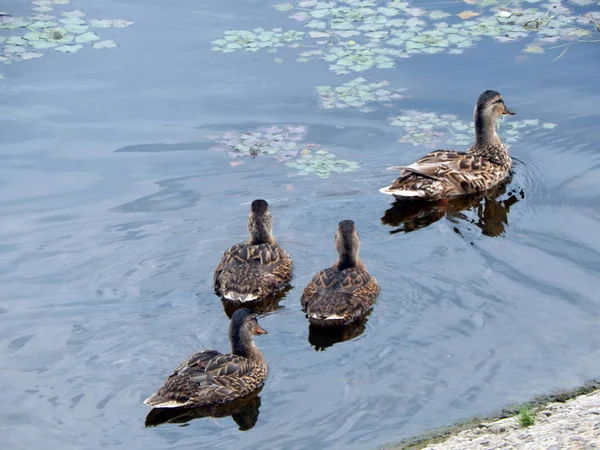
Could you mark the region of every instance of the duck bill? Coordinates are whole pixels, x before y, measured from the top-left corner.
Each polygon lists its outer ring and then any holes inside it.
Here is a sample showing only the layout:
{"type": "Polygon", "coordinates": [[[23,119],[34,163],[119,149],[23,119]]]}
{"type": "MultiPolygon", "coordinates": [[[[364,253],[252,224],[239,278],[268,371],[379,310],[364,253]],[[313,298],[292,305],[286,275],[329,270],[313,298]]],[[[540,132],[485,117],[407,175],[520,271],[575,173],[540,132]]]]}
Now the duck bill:
{"type": "Polygon", "coordinates": [[[269,333],[258,325],[256,325],[256,329],[255,331],[257,335],[264,335],[269,333]]]}
{"type": "Polygon", "coordinates": [[[514,115],[516,114],[513,110],[509,109],[505,104],[503,114],[506,115],[514,115]]]}

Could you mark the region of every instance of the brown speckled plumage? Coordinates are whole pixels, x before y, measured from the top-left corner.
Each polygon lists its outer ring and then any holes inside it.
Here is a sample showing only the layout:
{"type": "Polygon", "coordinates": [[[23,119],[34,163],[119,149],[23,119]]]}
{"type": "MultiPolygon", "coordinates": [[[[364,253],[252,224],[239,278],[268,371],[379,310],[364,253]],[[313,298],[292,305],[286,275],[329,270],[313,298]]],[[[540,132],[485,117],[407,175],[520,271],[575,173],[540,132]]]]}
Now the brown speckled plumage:
{"type": "Polygon", "coordinates": [[[222,354],[215,350],[207,350],[194,354],[178,366],[158,391],[143,403],[160,408],[187,407],[194,407],[227,402],[246,396],[262,386],[267,376],[267,365],[261,353],[254,343],[252,335],[257,334],[267,334],[258,324],[256,320],[256,316],[247,309],[243,308],[235,312],[232,318],[230,328],[230,339],[233,353],[227,354],[222,354]]]}
{"type": "Polygon", "coordinates": [[[234,245],[225,251],[215,271],[213,280],[215,293],[225,300],[237,302],[250,302],[263,299],[274,294],[288,285],[291,280],[293,271],[292,261],[288,253],[277,243],[272,234],[272,221],[267,202],[263,200],[255,200],[251,206],[248,223],[249,238],[247,242],[234,245]]]}
{"type": "Polygon", "coordinates": [[[383,193],[395,195],[398,199],[427,200],[435,200],[480,192],[491,188],[499,183],[509,175],[512,163],[508,150],[495,132],[495,125],[497,117],[503,114],[515,114],[506,107],[500,94],[494,91],[485,91],[480,95],[474,112],[475,132],[475,144],[465,152],[459,152],[452,150],[436,150],[426,155],[408,166],[396,166],[389,169],[400,169],[400,175],[391,185],[381,189],[383,193]]]}
{"type": "Polygon", "coordinates": [[[370,309],[379,293],[379,285],[376,279],[369,274],[365,266],[358,256],[360,241],[353,222],[348,219],[339,223],[335,241],[338,254],[338,261],[330,268],[322,270],[316,274],[305,288],[301,298],[301,304],[311,323],[315,325],[326,326],[334,326],[344,324],[360,318],[370,309]]]}

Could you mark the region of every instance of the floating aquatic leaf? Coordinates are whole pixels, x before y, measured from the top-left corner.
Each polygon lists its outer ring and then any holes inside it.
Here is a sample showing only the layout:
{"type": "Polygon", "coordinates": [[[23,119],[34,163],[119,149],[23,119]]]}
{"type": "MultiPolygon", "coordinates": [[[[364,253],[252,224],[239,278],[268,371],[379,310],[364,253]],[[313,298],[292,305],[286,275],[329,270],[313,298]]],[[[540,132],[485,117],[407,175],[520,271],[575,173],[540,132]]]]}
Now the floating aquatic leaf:
{"type": "Polygon", "coordinates": [[[43,53],[35,52],[25,52],[19,54],[20,59],[24,60],[28,60],[40,58],[41,57],[45,55],[43,53]]]}
{"type": "Polygon", "coordinates": [[[405,89],[398,90],[386,89],[388,82],[369,83],[365,78],[359,77],[338,87],[322,86],[317,86],[316,90],[320,98],[321,107],[325,109],[355,107],[362,107],[368,102],[383,102],[406,97],[400,93],[405,89]]]}
{"type": "Polygon", "coordinates": [[[129,20],[121,19],[114,19],[110,22],[112,22],[112,27],[119,28],[125,28],[130,26],[134,24],[134,22],[129,20]]]}
{"type": "Polygon", "coordinates": [[[80,43],[88,43],[100,40],[100,38],[93,32],[87,32],[85,33],[80,35],[75,38],[75,42],[80,43]]]}
{"type": "Polygon", "coordinates": [[[56,17],[56,16],[49,14],[43,13],[39,13],[32,16],[31,15],[31,19],[35,21],[51,21],[57,18],[56,17]]]}
{"type": "Polygon", "coordinates": [[[86,15],[83,11],[79,10],[71,10],[73,11],[68,11],[61,13],[61,17],[62,16],[66,18],[82,18],[86,16],[86,15]]]}
{"type": "Polygon", "coordinates": [[[3,50],[5,54],[15,54],[24,53],[26,52],[26,48],[22,46],[18,45],[5,45],[3,50]]]}
{"type": "Polygon", "coordinates": [[[97,28],[110,28],[112,25],[113,20],[105,19],[93,19],[89,21],[90,25],[91,26],[97,28]]]}
{"type": "Polygon", "coordinates": [[[5,42],[6,44],[23,46],[28,44],[28,42],[24,39],[20,37],[12,36],[7,38],[6,38],[5,42]]]}
{"type": "Polygon", "coordinates": [[[84,46],[80,44],[76,44],[78,45],[63,45],[55,48],[54,50],[59,52],[66,53],[73,53],[78,51],[82,49],[84,46]]]}
{"type": "Polygon", "coordinates": [[[330,37],[330,34],[326,32],[312,31],[309,32],[309,37],[318,39],[321,38],[326,38],[330,37]]]}
{"type": "Polygon", "coordinates": [[[38,7],[33,7],[32,10],[42,13],[52,12],[55,9],[51,6],[36,6],[38,7]]]}
{"type": "Polygon", "coordinates": [[[89,28],[89,25],[74,25],[68,24],[63,27],[70,33],[79,34],[85,33],[89,28]]]}
{"type": "Polygon", "coordinates": [[[34,41],[30,41],[30,46],[38,50],[48,49],[53,48],[58,46],[59,44],[52,42],[44,40],[38,40],[34,41]]]}
{"type": "Polygon", "coordinates": [[[291,9],[293,9],[294,6],[290,3],[279,3],[272,6],[279,11],[287,11],[291,9]]]}
{"type": "Polygon", "coordinates": [[[28,41],[36,41],[40,39],[41,39],[41,33],[37,32],[29,32],[24,35],[23,34],[23,39],[27,40],[28,41]]]}
{"type": "Polygon", "coordinates": [[[450,16],[450,14],[442,11],[433,11],[428,14],[430,18],[434,19],[435,20],[442,19],[450,16]]]}
{"type": "Polygon", "coordinates": [[[291,18],[299,22],[303,22],[309,20],[311,17],[308,13],[304,12],[298,12],[288,16],[291,18]]]}
{"type": "Polygon", "coordinates": [[[102,40],[104,41],[95,42],[92,47],[95,49],[107,49],[114,48],[118,47],[117,43],[113,40],[102,40]]]}
{"type": "Polygon", "coordinates": [[[472,11],[466,10],[456,15],[462,19],[467,19],[478,16],[479,14],[479,13],[472,11]]]}
{"type": "Polygon", "coordinates": [[[529,45],[525,47],[523,51],[529,53],[537,53],[537,54],[545,52],[543,51],[545,50],[541,47],[536,45],[529,45]]]}
{"type": "Polygon", "coordinates": [[[238,30],[227,30],[223,38],[218,40],[212,41],[214,51],[221,51],[227,53],[239,50],[244,50],[254,52],[263,49],[275,48],[292,45],[296,41],[301,40],[304,34],[303,32],[291,31],[282,31],[278,29],[268,30],[258,28],[252,31],[238,30]]]}

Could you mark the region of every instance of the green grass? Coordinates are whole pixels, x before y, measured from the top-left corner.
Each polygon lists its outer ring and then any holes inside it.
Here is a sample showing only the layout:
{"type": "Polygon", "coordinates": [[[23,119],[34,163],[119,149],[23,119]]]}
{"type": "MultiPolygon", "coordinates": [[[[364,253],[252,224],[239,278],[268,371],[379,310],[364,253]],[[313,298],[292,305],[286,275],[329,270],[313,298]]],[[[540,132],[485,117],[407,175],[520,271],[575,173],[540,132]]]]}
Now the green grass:
{"type": "Polygon", "coordinates": [[[528,427],[534,424],[535,423],[534,414],[529,410],[527,406],[524,405],[519,408],[519,414],[518,418],[519,422],[522,426],[523,427],[528,427]]]}

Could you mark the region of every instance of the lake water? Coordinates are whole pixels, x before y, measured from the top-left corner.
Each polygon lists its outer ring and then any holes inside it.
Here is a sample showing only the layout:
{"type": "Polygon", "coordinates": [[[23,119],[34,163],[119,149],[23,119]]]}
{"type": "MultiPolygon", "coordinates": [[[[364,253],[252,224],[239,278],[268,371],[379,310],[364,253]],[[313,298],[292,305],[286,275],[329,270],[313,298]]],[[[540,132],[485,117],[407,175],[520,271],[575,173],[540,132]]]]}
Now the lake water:
{"type": "MultiPolygon", "coordinates": [[[[461,54],[420,54],[395,60],[395,67],[336,75],[325,60],[295,61],[306,48],[281,48],[277,52],[211,51],[211,41],[221,39],[225,30],[251,30],[257,27],[312,31],[265,0],[208,2],[110,1],[73,0],[71,5],[57,4],[48,14],[80,9],[93,19],[128,19],[131,26],[94,29],[103,39],[119,43],[115,49],[84,48],[72,54],[38,49],[45,56],[0,66],[0,156],[1,160],[0,329],[0,432],[5,449],[80,448],[280,449],[323,448],[370,449],[541,394],[575,385],[600,374],[600,153],[597,140],[600,115],[600,43],[575,43],[556,62],[564,47],[538,54],[522,51],[535,37],[502,43],[485,36],[461,54]],[[294,285],[275,311],[259,319],[269,334],[255,339],[270,367],[255,425],[243,433],[230,417],[144,428],[148,407],[142,403],[186,356],[205,347],[228,351],[228,318],[212,290],[212,273],[226,247],[245,238],[248,204],[258,197],[269,201],[274,219],[274,234],[295,260],[294,285]],[[399,207],[377,191],[395,178],[387,166],[406,164],[435,147],[449,148],[448,142],[418,143],[402,137],[414,127],[414,111],[470,123],[477,94],[486,89],[499,90],[517,115],[507,119],[498,132],[505,139],[511,122],[526,120],[510,150],[515,159],[514,177],[504,193],[445,216],[442,210],[405,220],[399,207]],[[381,285],[381,294],[363,330],[348,330],[347,341],[311,334],[299,302],[302,289],[316,271],[335,262],[333,238],[338,220],[354,219],[362,239],[362,259],[381,285]],[[265,128],[272,142],[288,139],[291,153],[302,151],[307,161],[321,150],[359,164],[339,166],[346,171],[299,176],[297,169],[266,155],[237,158],[224,149],[242,134],[265,128]],[[363,75],[371,83],[390,81],[385,89],[405,89],[398,98],[367,104],[372,110],[321,108],[314,86],[338,86],[363,75]],[[413,115],[404,128],[390,123],[390,116],[413,115]]],[[[493,17],[492,10],[467,3],[429,4],[414,1],[414,6],[447,11],[449,24],[462,22],[455,14],[467,9],[493,17]]],[[[361,36],[339,37],[321,44],[305,35],[312,49],[359,45],[361,36]]],[[[1,9],[12,16],[31,16],[31,2],[8,0],[1,9]]],[[[562,2],[574,11],[600,11],[598,1],[583,8],[562,2]]],[[[22,36],[25,29],[1,29],[1,36],[22,36]]]]}

